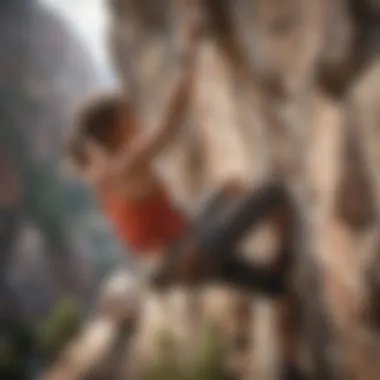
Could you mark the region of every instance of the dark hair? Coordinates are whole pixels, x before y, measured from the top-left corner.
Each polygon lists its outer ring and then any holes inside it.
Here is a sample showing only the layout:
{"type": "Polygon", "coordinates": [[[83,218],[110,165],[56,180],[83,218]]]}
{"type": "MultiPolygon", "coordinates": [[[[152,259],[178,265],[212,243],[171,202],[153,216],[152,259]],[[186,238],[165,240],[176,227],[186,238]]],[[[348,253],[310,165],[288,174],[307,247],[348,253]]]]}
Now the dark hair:
{"type": "Polygon", "coordinates": [[[66,146],[66,152],[76,165],[82,167],[87,164],[86,146],[86,142],[92,141],[104,148],[108,150],[112,149],[118,141],[118,132],[116,122],[118,113],[122,107],[130,107],[119,94],[113,94],[111,95],[103,95],[86,103],[78,112],[73,133],[68,140],[66,146]]]}

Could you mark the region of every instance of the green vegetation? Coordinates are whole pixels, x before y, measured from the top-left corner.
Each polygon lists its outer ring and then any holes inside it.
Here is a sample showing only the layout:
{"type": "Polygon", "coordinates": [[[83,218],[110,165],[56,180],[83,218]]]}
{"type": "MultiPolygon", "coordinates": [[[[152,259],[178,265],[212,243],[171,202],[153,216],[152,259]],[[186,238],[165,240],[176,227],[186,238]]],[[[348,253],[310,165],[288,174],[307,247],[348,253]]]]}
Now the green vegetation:
{"type": "Polygon", "coordinates": [[[41,362],[49,363],[54,360],[62,348],[78,333],[83,321],[83,317],[78,304],[72,298],[65,298],[57,302],[47,317],[43,322],[38,331],[23,321],[12,318],[4,322],[4,330],[0,335],[0,379],[21,380],[29,379],[41,362]]]}
{"type": "Polygon", "coordinates": [[[155,363],[150,366],[143,377],[143,380],[228,380],[233,379],[225,368],[226,358],[226,354],[219,329],[214,326],[207,326],[201,336],[200,343],[196,350],[196,355],[190,359],[186,366],[180,366],[178,354],[182,354],[176,345],[169,333],[165,332],[159,337],[158,342],[160,348],[158,357],[155,363]]]}
{"type": "Polygon", "coordinates": [[[83,322],[83,316],[79,306],[76,301],[70,298],[65,298],[56,303],[56,304],[52,309],[50,313],[42,324],[39,333],[39,342],[42,355],[46,361],[53,361],[62,349],[79,331],[83,322]]]}
{"type": "Polygon", "coordinates": [[[28,325],[21,321],[12,320],[5,326],[5,330],[0,337],[0,379],[19,380],[28,378],[28,371],[30,363],[34,356],[36,340],[32,330],[28,325]]]}
{"type": "Polygon", "coordinates": [[[157,339],[157,343],[160,348],[159,354],[155,363],[150,366],[143,377],[143,380],[181,380],[186,378],[182,372],[178,362],[178,353],[175,342],[169,332],[164,331],[157,339]]]}
{"type": "Polygon", "coordinates": [[[226,352],[225,348],[226,346],[222,340],[222,335],[219,330],[219,329],[212,325],[210,325],[205,328],[203,333],[201,336],[201,341],[195,356],[193,364],[191,368],[191,373],[190,380],[228,380],[232,378],[226,370],[225,366],[226,352]]]}

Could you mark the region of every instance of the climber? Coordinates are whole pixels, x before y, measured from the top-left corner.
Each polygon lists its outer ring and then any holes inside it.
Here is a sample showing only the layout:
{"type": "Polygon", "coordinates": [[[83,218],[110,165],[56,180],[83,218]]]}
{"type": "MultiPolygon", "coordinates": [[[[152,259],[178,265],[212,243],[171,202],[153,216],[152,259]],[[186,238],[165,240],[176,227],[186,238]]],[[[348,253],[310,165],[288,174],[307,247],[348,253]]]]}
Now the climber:
{"type": "MultiPolygon", "coordinates": [[[[224,218],[219,217],[211,223],[192,223],[174,206],[163,183],[153,170],[153,162],[174,138],[181,124],[181,118],[187,106],[189,98],[192,92],[194,68],[194,59],[190,59],[187,68],[181,77],[172,98],[164,121],[150,134],[142,132],[141,124],[132,105],[125,101],[123,96],[117,94],[102,96],[92,101],[79,112],[76,128],[68,144],[68,157],[81,176],[85,178],[93,188],[101,206],[114,225],[115,230],[128,247],[141,256],[150,257],[154,255],[160,258],[161,269],[155,277],[156,284],[162,284],[172,279],[189,282],[210,278],[272,295],[284,291],[284,268],[261,267],[246,263],[239,259],[234,247],[242,238],[244,234],[265,217],[289,207],[286,191],[279,183],[271,183],[244,196],[240,194],[242,189],[238,182],[232,181],[219,191],[219,197],[224,203],[237,195],[236,203],[224,218]]],[[[195,56],[194,51],[190,51],[190,57],[195,56]]]]}

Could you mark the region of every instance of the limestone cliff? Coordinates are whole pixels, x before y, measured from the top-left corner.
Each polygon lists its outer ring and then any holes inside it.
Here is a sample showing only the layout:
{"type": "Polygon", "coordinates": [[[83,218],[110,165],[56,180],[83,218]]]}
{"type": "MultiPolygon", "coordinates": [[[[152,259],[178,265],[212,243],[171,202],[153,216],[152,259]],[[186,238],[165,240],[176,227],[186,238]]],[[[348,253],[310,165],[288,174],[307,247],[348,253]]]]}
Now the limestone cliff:
{"type": "MultiPolygon", "coordinates": [[[[376,59],[378,43],[376,39],[379,21],[375,3],[364,1],[282,1],[239,1],[218,2],[204,1],[194,2],[204,13],[209,27],[198,54],[197,85],[186,133],[192,133],[194,141],[182,135],[167,158],[166,175],[170,176],[175,195],[188,207],[209,189],[231,176],[239,176],[255,183],[278,169],[292,188],[303,219],[298,232],[299,252],[299,268],[306,322],[303,338],[314,348],[315,374],[320,376],[331,365],[328,355],[318,357],[323,345],[334,343],[342,353],[341,339],[352,320],[361,320],[361,311],[368,306],[364,264],[365,258],[377,256],[369,241],[377,239],[377,199],[380,194],[375,185],[376,177],[372,170],[377,167],[375,155],[368,138],[374,145],[379,136],[373,128],[369,131],[376,114],[373,95],[354,96],[368,79],[362,73],[372,72],[374,84],[375,71],[372,66],[376,59]],[[341,187],[344,193],[352,190],[356,201],[359,196],[369,202],[358,203],[361,210],[356,216],[367,215],[364,225],[353,224],[353,201],[339,204],[341,187]],[[343,179],[344,166],[351,160],[354,172],[349,183],[343,179]],[[351,113],[356,104],[363,110],[360,114],[366,120],[354,121],[351,113]],[[351,297],[365,302],[359,309],[347,299],[351,297]],[[349,158],[344,155],[352,141],[356,145],[349,158]],[[193,187],[180,188],[183,183],[192,183],[193,187]],[[328,298],[332,300],[327,309],[323,306],[328,298]],[[331,320],[327,329],[321,327],[331,320]],[[198,161],[192,158],[196,151],[198,161]],[[365,131],[367,138],[359,136],[365,131]]],[[[165,101],[175,74],[180,68],[176,60],[183,47],[180,43],[181,28],[185,28],[191,13],[188,2],[161,1],[160,6],[152,7],[152,1],[111,1],[114,8],[113,28],[114,58],[128,95],[139,105],[148,125],[158,119],[165,106],[165,101]]],[[[365,349],[357,341],[356,350],[365,349]]]]}
{"type": "MultiPolygon", "coordinates": [[[[354,0],[236,0],[230,1],[114,0],[109,2],[111,13],[111,49],[116,67],[127,94],[137,105],[147,128],[161,117],[174,79],[180,68],[177,58],[185,47],[181,43],[181,32],[191,18],[192,6],[198,6],[205,16],[207,32],[198,51],[196,92],[183,133],[161,164],[173,187],[173,193],[184,208],[193,211],[207,191],[232,176],[239,176],[254,185],[274,173],[282,176],[293,193],[300,219],[296,235],[296,256],[294,286],[301,312],[297,320],[301,334],[290,335],[299,355],[299,361],[313,379],[379,379],[379,365],[368,353],[369,347],[377,352],[379,279],[375,265],[378,261],[378,156],[376,152],[379,139],[376,86],[379,76],[377,65],[379,18],[377,2],[354,0]]],[[[284,345],[283,310],[251,296],[249,303],[254,312],[246,338],[252,343],[246,355],[250,364],[243,371],[244,378],[277,379],[280,366],[289,351],[284,345]]],[[[186,321],[194,307],[193,298],[171,303],[160,306],[164,316],[157,322],[156,315],[143,308],[142,338],[166,323],[171,315],[179,315],[178,324],[172,324],[184,348],[196,334],[186,321]],[[180,303],[180,313],[173,312],[180,303]]],[[[263,229],[248,247],[249,254],[267,261],[273,253],[274,235],[268,240],[263,229]]],[[[207,301],[197,314],[198,328],[208,309],[219,310],[211,301],[219,298],[205,292],[197,296],[196,304],[203,296],[207,301]]],[[[219,288],[226,305],[236,297],[219,288]]]]}

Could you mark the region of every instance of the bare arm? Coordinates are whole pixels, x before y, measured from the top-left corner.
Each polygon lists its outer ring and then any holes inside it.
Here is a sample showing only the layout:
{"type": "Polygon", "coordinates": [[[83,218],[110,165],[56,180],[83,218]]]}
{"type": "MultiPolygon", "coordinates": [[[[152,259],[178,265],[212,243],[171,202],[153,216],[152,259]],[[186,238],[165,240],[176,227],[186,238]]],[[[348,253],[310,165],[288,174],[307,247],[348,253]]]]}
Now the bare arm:
{"type": "Polygon", "coordinates": [[[190,67],[188,72],[185,73],[171,99],[169,103],[167,112],[162,123],[151,132],[147,134],[143,133],[139,140],[127,151],[117,158],[114,169],[114,173],[124,174],[143,166],[149,165],[167,146],[175,136],[181,125],[181,119],[187,107],[192,88],[193,78],[193,67],[190,67]]]}
{"type": "Polygon", "coordinates": [[[97,167],[99,171],[95,175],[98,179],[98,183],[111,184],[122,176],[134,171],[148,166],[171,141],[175,136],[181,125],[181,118],[187,106],[191,90],[193,78],[193,69],[191,68],[183,77],[169,104],[168,111],[162,124],[153,130],[150,134],[142,133],[137,142],[133,142],[132,146],[113,159],[111,163],[106,160],[101,158],[102,154],[95,144],[89,144],[88,148],[94,151],[99,159],[99,163],[97,167]]]}
{"type": "Polygon", "coordinates": [[[181,119],[188,105],[193,86],[196,56],[196,48],[198,44],[199,30],[198,25],[190,32],[189,43],[189,50],[188,52],[190,60],[186,69],[182,75],[178,84],[169,102],[166,113],[161,124],[156,127],[152,132],[147,134],[143,133],[140,139],[134,143],[132,147],[118,157],[111,171],[115,175],[125,174],[136,169],[149,165],[167,146],[175,136],[181,125],[181,119]]]}
{"type": "Polygon", "coordinates": [[[179,85],[169,103],[167,112],[162,123],[149,134],[142,137],[139,143],[131,154],[130,161],[138,165],[140,164],[149,163],[159,155],[175,137],[181,126],[182,117],[187,108],[192,91],[193,77],[193,67],[191,67],[189,72],[185,73],[179,85]]]}

